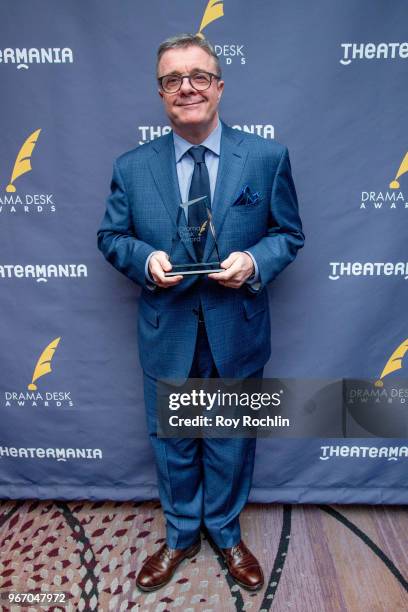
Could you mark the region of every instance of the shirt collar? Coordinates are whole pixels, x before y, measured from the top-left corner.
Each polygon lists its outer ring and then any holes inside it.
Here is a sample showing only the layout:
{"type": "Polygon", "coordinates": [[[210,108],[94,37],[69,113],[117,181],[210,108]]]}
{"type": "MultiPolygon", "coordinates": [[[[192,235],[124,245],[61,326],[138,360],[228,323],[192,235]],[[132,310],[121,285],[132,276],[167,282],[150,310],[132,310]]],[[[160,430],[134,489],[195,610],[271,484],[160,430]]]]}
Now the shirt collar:
{"type": "MultiPolygon", "coordinates": [[[[217,125],[214,129],[200,145],[202,145],[206,147],[219,157],[220,154],[220,147],[222,127],[219,119],[217,125]]],[[[176,163],[178,163],[186,152],[193,146],[197,146],[199,145],[194,145],[183,138],[177,134],[173,130],[173,136],[175,152],[176,163]]]]}

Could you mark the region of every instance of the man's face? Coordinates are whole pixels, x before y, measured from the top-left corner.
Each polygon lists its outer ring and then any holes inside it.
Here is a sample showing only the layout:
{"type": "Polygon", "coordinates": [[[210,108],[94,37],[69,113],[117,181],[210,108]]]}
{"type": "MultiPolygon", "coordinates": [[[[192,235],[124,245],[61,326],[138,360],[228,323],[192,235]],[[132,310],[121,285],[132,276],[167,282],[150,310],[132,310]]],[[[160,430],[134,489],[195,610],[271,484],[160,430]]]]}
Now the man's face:
{"type": "MultiPolygon", "coordinates": [[[[204,91],[197,91],[192,87],[187,79],[183,79],[182,86],[178,92],[171,94],[158,90],[163,100],[165,111],[173,127],[182,129],[191,126],[192,128],[200,126],[212,129],[217,125],[217,110],[225,82],[213,78],[210,88],[204,91]]],[[[216,67],[214,59],[205,51],[201,47],[191,46],[186,48],[172,49],[167,50],[162,56],[158,68],[158,77],[174,73],[184,75],[195,72],[204,71],[216,74],[216,67]]]]}

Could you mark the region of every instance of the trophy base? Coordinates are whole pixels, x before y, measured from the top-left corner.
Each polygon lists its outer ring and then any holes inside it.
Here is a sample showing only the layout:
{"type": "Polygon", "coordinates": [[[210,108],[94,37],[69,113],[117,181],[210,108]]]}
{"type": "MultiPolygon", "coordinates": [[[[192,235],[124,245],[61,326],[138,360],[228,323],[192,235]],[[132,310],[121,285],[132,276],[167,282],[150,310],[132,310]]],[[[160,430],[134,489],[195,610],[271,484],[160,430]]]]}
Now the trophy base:
{"type": "Polygon", "coordinates": [[[208,274],[216,272],[220,272],[224,271],[220,266],[220,262],[202,262],[198,263],[190,264],[185,264],[173,265],[172,272],[166,272],[165,275],[166,277],[170,277],[179,275],[208,274]]]}

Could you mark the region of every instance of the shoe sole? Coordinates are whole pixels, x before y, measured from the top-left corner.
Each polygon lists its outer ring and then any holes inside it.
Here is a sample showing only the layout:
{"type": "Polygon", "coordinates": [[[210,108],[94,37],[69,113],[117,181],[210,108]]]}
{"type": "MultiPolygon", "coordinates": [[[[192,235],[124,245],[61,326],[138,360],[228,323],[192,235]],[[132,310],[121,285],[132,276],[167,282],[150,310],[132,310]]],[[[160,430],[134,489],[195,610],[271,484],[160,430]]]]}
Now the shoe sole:
{"type": "Polygon", "coordinates": [[[237,584],[242,588],[248,591],[254,592],[262,589],[264,585],[263,581],[260,585],[252,586],[247,585],[241,582],[236,578],[232,575],[230,571],[228,571],[229,575],[234,581],[237,584]]]}
{"type": "Polygon", "coordinates": [[[173,577],[175,572],[183,562],[187,559],[191,559],[197,555],[201,548],[201,542],[199,542],[195,548],[180,561],[169,578],[161,584],[150,587],[140,586],[136,581],[136,585],[138,589],[144,592],[151,592],[157,590],[161,588],[170,582],[173,577]]]}

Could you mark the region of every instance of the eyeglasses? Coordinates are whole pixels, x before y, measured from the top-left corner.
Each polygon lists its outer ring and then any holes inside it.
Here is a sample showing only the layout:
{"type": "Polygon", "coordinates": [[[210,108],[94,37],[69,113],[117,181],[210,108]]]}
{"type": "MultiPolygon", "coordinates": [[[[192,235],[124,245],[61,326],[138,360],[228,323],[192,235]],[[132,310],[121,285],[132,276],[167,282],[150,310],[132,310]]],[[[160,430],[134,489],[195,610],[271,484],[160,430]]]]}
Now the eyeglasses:
{"type": "Polygon", "coordinates": [[[167,93],[175,93],[179,91],[185,78],[187,78],[191,86],[198,91],[208,90],[212,83],[212,79],[220,79],[221,77],[210,72],[202,71],[187,75],[169,74],[158,78],[158,81],[162,90],[167,93]]]}

